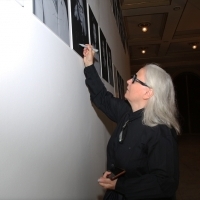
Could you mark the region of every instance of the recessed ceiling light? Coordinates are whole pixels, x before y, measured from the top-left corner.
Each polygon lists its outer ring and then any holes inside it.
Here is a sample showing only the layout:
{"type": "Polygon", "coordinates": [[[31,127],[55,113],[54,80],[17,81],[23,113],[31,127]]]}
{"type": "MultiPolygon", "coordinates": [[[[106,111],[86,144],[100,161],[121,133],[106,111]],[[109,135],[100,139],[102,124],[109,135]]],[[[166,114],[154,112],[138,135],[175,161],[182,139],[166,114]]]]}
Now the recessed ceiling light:
{"type": "Polygon", "coordinates": [[[194,43],[189,43],[190,46],[192,46],[192,49],[197,49],[198,45],[198,42],[192,42],[194,43]]]}
{"type": "Polygon", "coordinates": [[[148,48],[149,47],[143,47],[138,49],[140,50],[142,54],[145,54],[148,48]]]}
{"type": "Polygon", "coordinates": [[[142,28],[143,33],[144,32],[147,32],[148,28],[151,24],[152,23],[146,22],[142,22],[144,23],[140,23],[139,22],[138,27],[142,28]]]}
{"type": "Polygon", "coordinates": [[[146,50],[143,50],[141,51],[143,55],[144,54],[146,53],[146,50]]]}
{"type": "Polygon", "coordinates": [[[142,30],[144,32],[146,32],[148,30],[147,27],[143,27],[142,30]]]}
{"type": "Polygon", "coordinates": [[[195,49],[197,48],[197,45],[193,45],[192,48],[195,49]]]}

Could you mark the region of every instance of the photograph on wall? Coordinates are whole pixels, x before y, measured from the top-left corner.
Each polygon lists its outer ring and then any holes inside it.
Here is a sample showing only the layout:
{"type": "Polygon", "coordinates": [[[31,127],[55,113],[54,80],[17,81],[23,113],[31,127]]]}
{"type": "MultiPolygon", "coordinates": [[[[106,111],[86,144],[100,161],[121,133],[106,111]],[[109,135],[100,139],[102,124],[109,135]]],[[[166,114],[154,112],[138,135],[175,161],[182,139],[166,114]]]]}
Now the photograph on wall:
{"type": "Polygon", "coordinates": [[[50,29],[67,44],[70,45],[69,30],[68,4],[68,0],[33,0],[33,13],[50,29]]]}
{"type": "Polygon", "coordinates": [[[120,9],[120,5],[119,0],[113,0],[113,11],[116,21],[118,27],[119,21],[120,9]]]}
{"type": "Polygon", "coordinates": [[[117,72],[117,79],[118,93],[120,99],[122,95],[121,92],[121,88],[120,90],[121,86],[121,77],[118,71],[117,72]]]}
{"type": "Polygon", "coordinates": [[[86,0],[71,0],[71,10],[72,28],[72,41],[73,49],[81,56],[83,56],[83,47],[82,47],[78,44],[88,44],[89,42],[88,26],[87,15],[87,7],[86,0]]]}
{"type": "Polygon", "coordinates": [[[115,19],[116,17],[117,8],[116,5],[117,7],[116,1],[117,0],[112,0],[112,9],[115,19]]]}
{"type": "Polygon", "coordinates": [[[124,85],[124,81],[121,76],[121,94],[122,94],[121,98],[124,99],[125,99],[124,95],[125,95],[124,85]]]}
{"type": "Polygon", "coordinates": [[[108,70],[109,78],[109,82],[113,87],[114,85],[113,76],[112,61],[112,57],[111,50],[108,44],[107,45],[107,62],[108,70]]]}
{"type": "Polygon", "coordinates": [[[115,66],[116,65],[113,65],[113,69],[114,83],[114,96],[118,98],[119,98],[118,85],[117,74],[117,70],[115,66]]]}
{"type": "Polygon", "coordinates": [[[108,75],[107,60],[107,47],[106,49],[107,44],[106,39],[101,29],[100,30],[100,45],[101,49],[100,53],[101,63],[102,72],[102,76],[108,83],[108,75]]]}
{"type": "Polygon", "coordinates": [[[124,49],[126,53],[126,49],[128,46],[126,45],[127,39],[125,32],[125,24],[124,24],[122,12],[121,5],[122,4],[120,0],[113,0],[112,3],[112,9],[116,22],[118,29],[122,44],[124,48],[124,49]]]}
{"type": "Polygon", "coordinates": [[[118,86],[119,98],[124,99],[124,81],[118,71],[117,72],[117,79],[118,83],[117,84],[118,86]]]}
{"type": "MultiPolygon", "coordinates": [[[[90,36],[90,42],[91,44],[94,48],[99,50],[99,35],[98,24],[94,15],[90,7],[89,8],[89,18],[90,26],[89,24],[90,36]]],[[[101,72],[100,57],[100,53],[99,51],[95,53],[94,58],[94,65],[99,75],[100,76],[101,76],[101,72]]]]}
{"type": "Polygon", "coordinates": [[[125,26],[123,19],[122,12],[118,13],[120,14],[119,17],[119,31],[122,43],[125,51],[126,51],[125,41],[126,41],[125,26]]]}

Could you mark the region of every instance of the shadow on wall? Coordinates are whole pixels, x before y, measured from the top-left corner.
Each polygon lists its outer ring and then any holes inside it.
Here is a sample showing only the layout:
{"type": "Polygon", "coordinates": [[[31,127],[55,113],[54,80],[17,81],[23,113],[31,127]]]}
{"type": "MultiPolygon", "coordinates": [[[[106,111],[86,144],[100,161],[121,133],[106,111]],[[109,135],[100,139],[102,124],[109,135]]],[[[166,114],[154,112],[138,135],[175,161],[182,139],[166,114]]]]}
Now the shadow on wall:
{"type": "Polygon", "coordinates": [[[97,115],[101,121],[102,121],[110,135],[112,134],[116,125],[113,121],[112,121],[100,110],[92,103],[92,107],[93,107],[97,115]]]}
{"type": "Polygon", "coordinates": [[[102,195],[98,195],[100,196],[97,196],[97,200],[103,200],[103,196],[102,195]]]}
{"type": "MultiPolygon", "coordinates": [[[[102,122],[105,126],[110,135],[112,134],[116,125],[113,121],[112,121],[100,110],[92,103],[92,107],[93,107],[97,115],[102,122]]],[[[97,196],[97,200],[103,200],[104,195],[99,195],[97,196]]],[[[105,193],[105,190],[103,190],[103,194],[105,193]]],[[[105,167],[106,169],[106,166],[105,167]]]]}

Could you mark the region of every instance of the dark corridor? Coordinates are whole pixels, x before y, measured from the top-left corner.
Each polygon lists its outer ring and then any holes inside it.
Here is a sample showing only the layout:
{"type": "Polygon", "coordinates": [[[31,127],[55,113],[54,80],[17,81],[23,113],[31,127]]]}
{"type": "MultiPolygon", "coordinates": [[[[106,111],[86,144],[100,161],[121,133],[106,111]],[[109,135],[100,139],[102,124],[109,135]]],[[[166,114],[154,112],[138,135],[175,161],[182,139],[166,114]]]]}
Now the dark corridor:
{"type": "Polygon", "coordinates": [[[179,111],[179,118],[181,126],[181,134],[194,134],[192,135],[200,134],[200,105],[200,77],[193,73],[189,72],[184,72],[175,77],[174,82],[176,94],[177,103],[179,111]]]}

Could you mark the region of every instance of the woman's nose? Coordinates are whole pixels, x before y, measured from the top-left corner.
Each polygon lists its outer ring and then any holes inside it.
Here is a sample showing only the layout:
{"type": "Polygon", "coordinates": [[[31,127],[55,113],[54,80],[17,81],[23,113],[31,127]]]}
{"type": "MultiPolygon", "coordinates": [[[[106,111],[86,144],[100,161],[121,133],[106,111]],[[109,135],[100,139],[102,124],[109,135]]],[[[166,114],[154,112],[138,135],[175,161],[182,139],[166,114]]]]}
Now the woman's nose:
{"type": "Polygon", "coordinates": [[[128,80],[127,79],[127,84],[131,84],[132,80],[132,78],[128,80]]]}

